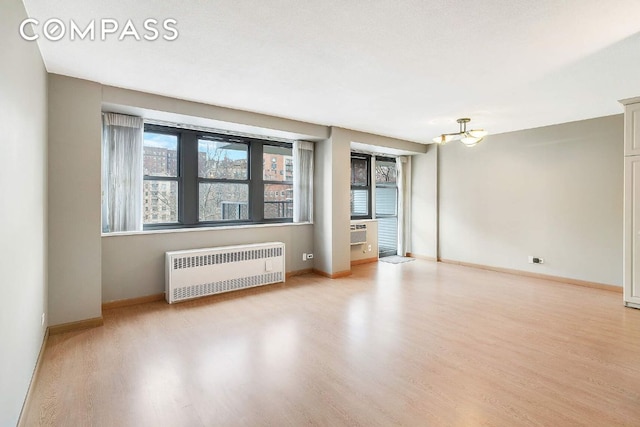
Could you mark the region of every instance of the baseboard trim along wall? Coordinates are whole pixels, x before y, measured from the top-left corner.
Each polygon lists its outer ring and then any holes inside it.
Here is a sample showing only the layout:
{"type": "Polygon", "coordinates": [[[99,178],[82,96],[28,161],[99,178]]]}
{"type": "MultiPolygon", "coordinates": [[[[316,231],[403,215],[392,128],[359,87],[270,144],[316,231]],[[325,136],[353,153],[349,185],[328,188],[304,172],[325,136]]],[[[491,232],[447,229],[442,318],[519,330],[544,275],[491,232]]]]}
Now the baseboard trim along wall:
{"type": "Polygon", "coordinates": [[[355,260],[351,261],[351,266],[353,266],[365,264],[378,262],[378,257],[374,257],[370,258],[358,260],[355,260]]]}
{"type": "Polygon", "coordinates": [[[44,354],[50,332],[49,328],[47,328],[44,335],[42,344],[32,376],[27,392],[20,415],[18,419],[17,427],[27,427],[23,418],[23,415],[29,412],[29,409],[32,397],[33,388],[38,378],[41,367],[44,354]]]}
{"type": "Polygon", "coordinates": [[[351,270],[347,270],[334,273],[333,274],[322,271],[321,270],[313,269],[313,273],[321,276],[326,277],[333,279],[335,279],[349,276],[352,274],[351,270]]]}
{"type": "Polygon", "coordinates": [[[623,293],[623,288],[619,286],[605,284],[556,276],[530,272],[519,270],[496,267],[451,260],[445,259],[440,259],[439,262],[456,265],[498,272],[511,274],[528,277],[553,281],[568,284],[605,290],[618,293],[623,293]]]}
{"type": "MultiPolygon", "coordinates": [[[[160,293],[151,295],[126,299],[110,301],[102,304],[102,310],[108,310],[112,309],[125,307],[159,301],[165,301],[165,293],[160,293]]],[[[286,273],[286,278],[312,273],[314,269],[308,268],[310,269],[306,269],[291,271],[286,273]]]]}
{"type": "Polygon", "coordinates": [[[165,293],[155,294],[146,296],[127,299],[118,300],[102,303],[102,310],[106,310],[118,308],[125,307],[157,301],[161,301],[165,299],[165,293]]]}
{"type": "Polygon", "coordinates": [[[93,328],[101,326],[104,324],[102,316],[94,318],[88,319],[67,323],[51,326],[49,328],[49,335],[55,335],[67,332],[93,328]]]}
{"type": "Polygon", "coordinates": [[[417,254],[409,252],[407,252],[406,256],[409,257],[423,260],[432,261],[436,261],[438,260],[434,257],[417,254]]]}
{"type": "Polygon", "coordinates": [[[308,269],[297,270],[288,272],[287,271],[285,276],[288,280],[288,278],[301,275],[313,273],[313,269],[312,268],[308,268],[308,269]]]}

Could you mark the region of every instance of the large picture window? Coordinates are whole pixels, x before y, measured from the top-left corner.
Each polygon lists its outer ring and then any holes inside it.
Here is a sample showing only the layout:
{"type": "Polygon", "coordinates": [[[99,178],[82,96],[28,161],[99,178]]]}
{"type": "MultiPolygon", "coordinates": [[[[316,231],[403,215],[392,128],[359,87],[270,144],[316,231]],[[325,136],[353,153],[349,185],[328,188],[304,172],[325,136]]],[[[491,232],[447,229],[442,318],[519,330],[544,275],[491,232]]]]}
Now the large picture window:
{"type": "Polygon", "coordinates": [[[240,223],[288,222],[293,220],[293,165],[292,144],[239,136],[146,124],[144,134],[144,165],[143,220],[145,229],[207,226],[240,223]]]}

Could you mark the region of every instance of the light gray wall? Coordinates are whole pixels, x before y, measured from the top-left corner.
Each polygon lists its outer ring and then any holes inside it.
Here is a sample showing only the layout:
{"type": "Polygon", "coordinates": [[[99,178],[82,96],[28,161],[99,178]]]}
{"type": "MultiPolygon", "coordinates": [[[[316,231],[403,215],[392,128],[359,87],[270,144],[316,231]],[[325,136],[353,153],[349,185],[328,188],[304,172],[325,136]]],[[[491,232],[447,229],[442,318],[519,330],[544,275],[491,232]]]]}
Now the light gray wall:
{"type": "Polygon", "coordinates": [[[49,154],[48,161],[49,239],[48,243],[49,267],[49,300],[50,324],[55,325],[101,316],[101,143],[101,86],[96,83],[50,74],[49,79],[49,154]]]}
{"type": "Polygon", "coordinates": [[[346,132],[342,129],[333,127],[330,138],[316,144],[315,158],[314,195],[314,249],[315,253],[314,268],[322,272],[330,274],[338,274],[350,271],[350,163],[350,141],[346,132]]]}
{"type": "Polygon", "coordinates": [[[41,325],[41,314],[47,315],[46,242],[46,222],[47,88],[46,72],[36,43],[23,41],[19,36],[17,29],[21,21],[28,16],[20,0],[8,0],[3,2],[0,18],[0,51],[2,55],[0,62],[0,117],[2,165],[0,169],[0,193],[2,197],[0,212],[0,271],[2,271],[0,309],[0,426],[13,426],[17,423],[43,340],[46,325],[41,325]]]}
{"type": "Polygon", "coordinates": [[[315,172],[314,183],[318,183],[314,189],[315,203],[314,207],[315,211],[314,217],[315,225],[314,235],[315,241],[315,269],[328,274],[339,274],[351,271],[350,223],[350,145],[353,139],[351,131],[332,126],[330,138],[317,144],[315,156],[315,172]]]}
{"type": "Polygon", "coordinates": [[[315,228],[314,232],[316,257],[315,262],[316,269],[329,274],[337,274],[350,271],[350,262],[352,254],[350,243],[350,164],[351,148],[354,142],[359,147],[365,147],[378,154],[402,154],[421,153],[427,151],[427,147],[421,144],[331,126],[330,138],[316,144],[316,165],[314,182],[318,183],[315,188],[315,228]]]}
{"type": "Polygon", "coordinates": [[[606,117],[490,136],[482,144],[470,149],[459,143],[451,143],[439,149],[440,257],[445,259],[532,272],[614,285],[622,285],[623,157],[623,116],[606,117]],[[527,255],[543,257],[544,265],[527,264],[527,255]]]}
{"type": "Polygon", "coordinates": [[[437,177],[438,171],[437,167],[438,145],[430,145],[426,154],[412,156],[411,169],[412,173],[411,202],[411,237],[409,250],[413,255],[435,259],[437,255],[437,188],[438,184],[437,177]]]}
{"type": "Polygon", "coordinates": [[[314,255],[314,269],[331,274],[333,272],[332,239],[332,210],[333,208],[331,186],[332,178],[332,141],[329,137],[329,139],[315,143],[314,160],[314,255]]]}
{"type": "Polygon", "coordinates": [[[332,206],[331,213],[332,217],[331,232],[331,254],[333,261],[331,273],[335,274],[351,270],[350,261],[350,222],[351,218],[350,207],[350,178],[351,174],[350,145],[352,140],[350,131],[332,126],[331,132],[332,142],[332,151],[331,192],[332,206]]]}
{"type": "MultiPolygon", "coordinates": [[[[104,91],[112,102],[125,100],[140,109],[155,100],[172,113],[188,113],[203,117],[214,117],[218,111],[225,120],[231,118],[245,125],[268,124],[273,128],[286,128],[290,132],[323,133],[319,127],[279,118],[267,117],[225,109],[121,89],[104,87],[100,84],[52,74],[49,78],[49,133],[51,152],[49,158],[49,213],[50,293],[49,303],[52,325],[101,316],[101,302],[151,295],[163,291],[163,255],[164,251],[266,241],[284,241],[287,246],[287,271],[311,268],[313,261],[302,262],[302,252],[313,252],[312,225],[304,225],[227,230],[202,230],[179,233],[160,233],[156,235],[117,236],[101,237],[100,180],[101,113],[104,91]]],[[[153,117],[153,110],[140,111],[153,117]]]]}
{"type": "Polygon", "coordinates": [[[266,135],[291,139],[316,140],[322,140],[328,138],[330,132],[326,126],[314,124],[262,114],[183,100],[110,86],[103,86],[103,103],[106,110],[131,114],[149,118],[177,123],[187,123],[191,125],[200,125],[205,127],[220,128],[262,135],[266,135]]]}
{"type": "Polygon", "coordinates": [[[285,243],[285,266],[287,272],[296,271],[312,268],[313,260],[302,261],[302,254],[313,252],[313,224],[300,224],[298,225],[279,225],[260,227],[240,228],[200,231],[181,231],[150,234],[119,235],[105,236],[102,240],[102,300],[106,302],[152,295],[164,292],[165,262],[165,252],[169,251],[277,241],[285,243]]]}
{"type": "Polygon", "coordinates": [[[284,241],[287,245],[287,271],[293,271],[312,267],[330,273],[350,271],[349,221],[350,142],[357,141],[390,149],[424,151],[423,145],[358,132],[251,113],[106,86],[53,74],[50,78],[50,133],[52,152],[49,160],[51,187],[49,193],[51,208],[50,222],[51,286],[50,308],[53,324],[86,319],[100,315],[100,302],[144,296],[162,292],[161,254],[169,250],[237,244],[264,241],[284,241]],[[174,120],[194,125],[218,124],[232,129],[263,130],[271,136],[297,136],[316,141],[315,210],[314,225],[237,230],[207,230],[149,235],[99,237],[100,220],[100,114],[102,109],[143,115],[147,119],[174,120]],[[302,262],[302,253],[313,251],[316,256],[313,261],[302,262]],[[65,266],[62,261],[76,258],[81,263],[65,266]],[[144,275],[145,268],[150,268],[148,276],[144,275]]]}

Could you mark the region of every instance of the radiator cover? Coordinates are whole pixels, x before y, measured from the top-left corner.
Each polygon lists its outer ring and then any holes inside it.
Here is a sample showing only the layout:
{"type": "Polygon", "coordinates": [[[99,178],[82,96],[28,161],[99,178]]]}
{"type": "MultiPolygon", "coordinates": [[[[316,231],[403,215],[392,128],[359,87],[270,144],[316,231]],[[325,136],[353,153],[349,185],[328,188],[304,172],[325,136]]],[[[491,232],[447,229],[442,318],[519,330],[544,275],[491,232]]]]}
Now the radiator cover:
{"type": "Polygon", "coordinates": [[[165,297],[168,303],[173,303],[198,297],[285,281],[285,245],[281,242],[271,242],[266,243],[166,252],[165,273],[165,297]]]}

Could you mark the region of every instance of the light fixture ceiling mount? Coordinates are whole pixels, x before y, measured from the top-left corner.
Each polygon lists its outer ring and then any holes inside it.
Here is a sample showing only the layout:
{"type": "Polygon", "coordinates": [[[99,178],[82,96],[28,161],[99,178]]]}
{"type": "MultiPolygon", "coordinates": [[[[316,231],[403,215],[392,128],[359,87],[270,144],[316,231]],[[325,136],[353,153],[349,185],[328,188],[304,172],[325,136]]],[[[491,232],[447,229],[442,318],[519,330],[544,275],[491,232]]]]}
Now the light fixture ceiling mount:
{"type": "Polygon", "coordinates": [[[465,146],[469,147],[474,146],[481,142],[488,132],[483,129],[476,129],[466,130],[467,123],[472,119],[468,118],[460,118],[456,120],[460,127],[459,132],[453,133],[443,134],[433,139],[434,143],[443,144],[453,140],[460,140],[465,146]]]}

